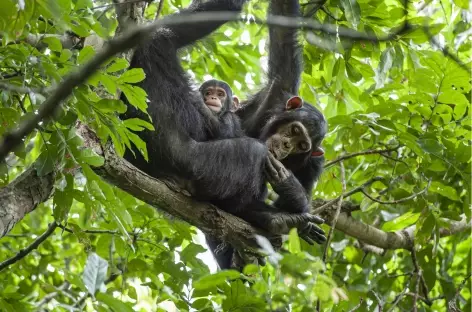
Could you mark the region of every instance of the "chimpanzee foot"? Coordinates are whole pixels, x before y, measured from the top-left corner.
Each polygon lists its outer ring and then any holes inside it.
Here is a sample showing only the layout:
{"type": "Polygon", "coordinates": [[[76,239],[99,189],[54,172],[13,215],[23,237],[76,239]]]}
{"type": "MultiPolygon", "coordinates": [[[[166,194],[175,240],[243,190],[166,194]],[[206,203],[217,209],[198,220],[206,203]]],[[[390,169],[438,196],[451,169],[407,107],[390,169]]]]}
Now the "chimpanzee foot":
{"type": "Polygon", "coordinates": [[[232,247],[229,243],[225,242],[222,242],[222,243],[218,245],[214,251],[215,256],[216,255],[219,255],[225,253],[228,249],[232,247]]]}
{"type": "Polygon", "coordinates": [[[325,232],[319,227],[315,224],[321,224],[325,221],[317,216],[307,213],[294,214],[286,213],[275,213],[271,215],[270,225],[267,230],[273,234],[287,234],[291,228],[297,228],[299,232],[299,236],[303,239],[310,244],[314,244],[314,242],[320,244],[326,241],[325,232]]]}

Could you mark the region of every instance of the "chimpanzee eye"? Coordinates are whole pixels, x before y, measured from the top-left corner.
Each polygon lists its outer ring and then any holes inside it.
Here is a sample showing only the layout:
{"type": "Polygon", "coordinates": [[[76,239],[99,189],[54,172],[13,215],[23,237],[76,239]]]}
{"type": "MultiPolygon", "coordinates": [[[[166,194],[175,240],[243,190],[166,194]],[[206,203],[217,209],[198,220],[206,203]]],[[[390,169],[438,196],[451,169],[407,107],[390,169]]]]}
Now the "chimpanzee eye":
{"type": "Polygon", "coordinates": [[[300,132],[300,128],[297,126],[293,126],[292,129],[293,134],[299,134],[300,132]]]}
{"type": "Polygon", "coordinates": [[[211,92],[210,91],[206,91],[205,94],[206,96],[211,95],[211,92]]]}
{"type": "Polygon", "coordinates": [[[218,95],[220,97],[224,97],[224,94],[221,92],[219,92],[218,95]]]}

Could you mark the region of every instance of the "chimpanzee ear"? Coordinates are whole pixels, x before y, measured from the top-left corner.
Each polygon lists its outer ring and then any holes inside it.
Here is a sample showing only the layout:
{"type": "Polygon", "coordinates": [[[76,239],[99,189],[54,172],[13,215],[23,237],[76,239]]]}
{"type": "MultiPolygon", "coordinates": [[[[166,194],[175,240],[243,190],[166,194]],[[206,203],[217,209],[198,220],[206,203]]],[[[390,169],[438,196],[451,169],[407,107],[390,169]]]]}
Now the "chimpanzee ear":
{"type": "Polygon", "coordinates": [[[287,100],[286,105],[286,110],[288,110],[300,108],[303,106],[303,100],[301,97],[297,96],[294,96],[287,100]]]}
{"type": "Polygon", "coordinates": [[[237,110],[237,108],[238,110],[240,106],[240,102],[238,97],[237,96],[233,96],[233,109],[237,110]]]}

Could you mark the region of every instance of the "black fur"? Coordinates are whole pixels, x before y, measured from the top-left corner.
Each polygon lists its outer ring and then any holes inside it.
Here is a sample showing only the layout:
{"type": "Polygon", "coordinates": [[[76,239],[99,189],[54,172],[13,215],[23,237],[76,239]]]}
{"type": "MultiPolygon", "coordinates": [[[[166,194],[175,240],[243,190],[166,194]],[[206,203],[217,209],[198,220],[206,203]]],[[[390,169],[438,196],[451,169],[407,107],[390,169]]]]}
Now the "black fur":
{"type": "MultiPolygon", "coordinates": [[[[313,150],[319,147],[327,131],[326,121],[322,113],[313,106],[305,102],[301,108],[286,111],[286,103],[288,99],[298,93],[302,69],[302,50],[297,40],[297,31],[293,28],[271,26],[269,30],[270,39],[268,84],[263,89],[246,101],[236,113],[241,119],[243,129],[247,135],[264,141],[278,130],[281,125],[294,121],[302,122],[311,137],[313,150]]],[[[282,161],[283,165],[294,174],[284,183],[272,187],[280,195],[274,204],[277,210],[288,211],[298,213],[305,213],[310,211],[312,190],[322,171],[324,162],[324,156],[312,157],[310,151],[304,154],[291,155],[282,161]],[[305,192],[300,192],[301,187],[305,192]]],[[[275,15],[300,16],[298,0],[271,0],[269,13],[275,15]]],[[[226,268],[230,265],[233,252],[227,252],[230,247],[215,256],[221,268],[226,268]]],[[[206,238],[213,252],[218,243],[214,238],[206,238]]],[[[318,237],[317,243],[323,241],[323,237],[318,237]]]]}
{"type": "MultiPolygon", "coordinates": [[[[157,178],[167,179],[189,190],[197,199],[211,202],[220,208],[236,215],[272,233],[286,232],[291,227],[309,227],[308,236],[315,239],[320,235],[318,229],[313,227],[309,221],[313,221],[312,216],[274,214],[272,208],[264,203],[266,192],[264,173],[268,152],[266,146],[258,140],[242,136],[238,117],[229,111],[218,114],[212,113],[204,103],[200,92],[192,90],[190,81],[182,68],[177,55],[178,49],[206,36],[223,24],[219,22],[206,22],[193,25],[178,25],[157,30],[150,41],[138,47],[131,62],[131,67],[143,68],[147,78],[139,84],[148,94],[148,112],[152,119],[155,131],[142,131],[137,134],[147,143],[149,163],[136,151],[135,156],[129,150],[125,154],[125,158],[140,169],[157,178]]],[[[178,14],[186,14],[198,11],[240,11],[245,0],[210,0],[206,2],[195,1],[190,7],[178,14]]],[[[146,115],[128,103],[128,110],[121,118],[136,118],[146,119],[146,115]]],[[[305,208],[305,198],[303,203],[292,205],[305,208]]],[[[124,95],[122,99],[126,102],[124,95]]]]}

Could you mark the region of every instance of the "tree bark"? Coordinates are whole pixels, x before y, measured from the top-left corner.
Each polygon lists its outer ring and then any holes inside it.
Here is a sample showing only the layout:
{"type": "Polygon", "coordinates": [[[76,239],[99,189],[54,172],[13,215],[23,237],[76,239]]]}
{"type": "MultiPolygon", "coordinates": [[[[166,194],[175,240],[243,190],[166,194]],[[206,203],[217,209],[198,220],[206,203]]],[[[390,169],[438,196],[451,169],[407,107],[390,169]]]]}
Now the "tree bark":
{"type": "Polygon", "coordinates": [[[33,166],[28,169],[7,186],[0,189],[0,238],[7,234],[11,229],[29,213],[35,209],[39,204],[47,200],[50,196],[52,192],[56,173],[52,172],[44,176],[38,176],[36,169],[33,166]]]}

